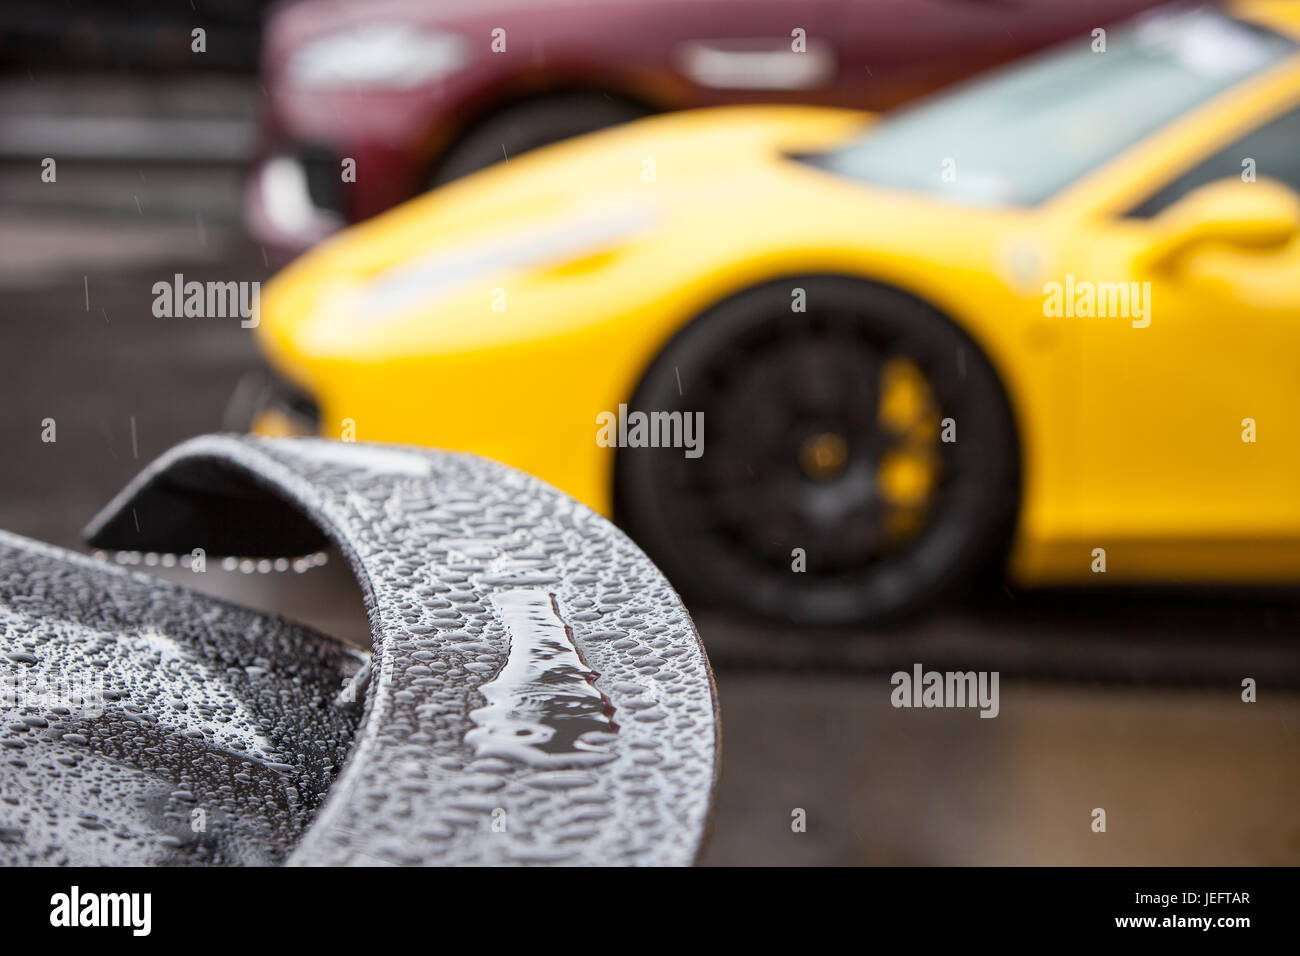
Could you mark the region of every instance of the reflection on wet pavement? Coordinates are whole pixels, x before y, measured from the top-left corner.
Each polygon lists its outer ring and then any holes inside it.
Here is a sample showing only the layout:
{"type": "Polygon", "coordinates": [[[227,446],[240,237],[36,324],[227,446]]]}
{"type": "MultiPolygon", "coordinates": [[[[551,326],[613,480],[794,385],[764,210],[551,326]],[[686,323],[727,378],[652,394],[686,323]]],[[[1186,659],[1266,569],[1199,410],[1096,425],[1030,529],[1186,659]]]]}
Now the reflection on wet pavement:
{"type": "Polygon", "coordinates": [[[970,710],[897,710],[890,707],[888,674],[858,677],[723,673],[718,678],[723,717],[724,761],[714,834],[704,862],[714,865],[974,864],[1231,865],[1300,863],[1300,822],[1294,810],[1300,790],[1300,695],[1264,694],[1256,704],[1241,703],[1238,688],[1188,691],[1003,681],[1001,715],[984,721],[970,710]],[[793,809],[807,810],[806,833],[791,832],[793,809]],[[1106,809],[1107,831],[1092,832],[1093,809],[1106,809]]]}

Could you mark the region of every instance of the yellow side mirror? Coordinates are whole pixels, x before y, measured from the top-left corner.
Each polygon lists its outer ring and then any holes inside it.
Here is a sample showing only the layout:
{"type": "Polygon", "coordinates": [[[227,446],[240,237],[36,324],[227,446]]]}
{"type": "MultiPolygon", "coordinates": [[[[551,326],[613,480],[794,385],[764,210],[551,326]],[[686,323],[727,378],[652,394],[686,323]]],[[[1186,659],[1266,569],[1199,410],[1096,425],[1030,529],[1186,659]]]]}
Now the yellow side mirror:
{"type": "Polygon", "coordinates": [[[1142,257],[1141,265],[1146,272],[1170,269],[1179,257],[1197,245],[1208,243],[1220,243],[1244,248],[1265,249],[1282,246],[1300,234],[1300,196],[1279,182],[1269,179],[1246,183],[1234,177],[1214,181],[1192,191],[1158,215],[1153,222],[1157,238],[1142,257]]]}

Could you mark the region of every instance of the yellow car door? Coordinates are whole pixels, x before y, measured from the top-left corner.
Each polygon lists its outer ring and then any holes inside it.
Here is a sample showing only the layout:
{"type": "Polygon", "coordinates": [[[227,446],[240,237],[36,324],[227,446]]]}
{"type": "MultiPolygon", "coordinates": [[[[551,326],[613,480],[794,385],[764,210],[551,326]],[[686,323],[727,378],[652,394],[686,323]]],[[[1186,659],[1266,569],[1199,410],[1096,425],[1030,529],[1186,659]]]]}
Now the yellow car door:
{"type": "Polygon", "coordinates": [[[1123,577],[1246,579],[1293,578],[1300,565],[1300,108],[1293,103],[1268,110],[1243,134],[1146,195],[1108,228],[1097,229],[1077,249],[1085,265],[1075,280],[1077,305],[1094,284],[1092,314],[1072,318],[1082,326],[1079,413],[1083,481],[1079,483],[1080,560],[1094,559],[1093,547],[1106,549],[1106,572],[1123,577]]]}

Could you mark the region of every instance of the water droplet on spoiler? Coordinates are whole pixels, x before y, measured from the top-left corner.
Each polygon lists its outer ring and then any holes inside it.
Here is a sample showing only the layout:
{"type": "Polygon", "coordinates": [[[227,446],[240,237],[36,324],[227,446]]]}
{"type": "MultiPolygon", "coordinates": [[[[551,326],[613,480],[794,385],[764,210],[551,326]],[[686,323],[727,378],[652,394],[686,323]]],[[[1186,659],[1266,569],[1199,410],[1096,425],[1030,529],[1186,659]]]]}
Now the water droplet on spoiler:
{"type": "Polygon", "coordinates": [[[476,727],[465,736],[478,757],[499,757],[541,768],[591,766],[611,759],[603,744],[618,730],[612,719],[614,710],[608,699],[594,686],[598,675],[583,661],[560,615],[552,593],[537,589],[513,589],[495,596],[493,602],[510,636],[509,658],[494,679],[478,688],[489,704],[470,713],[476,727]]]}

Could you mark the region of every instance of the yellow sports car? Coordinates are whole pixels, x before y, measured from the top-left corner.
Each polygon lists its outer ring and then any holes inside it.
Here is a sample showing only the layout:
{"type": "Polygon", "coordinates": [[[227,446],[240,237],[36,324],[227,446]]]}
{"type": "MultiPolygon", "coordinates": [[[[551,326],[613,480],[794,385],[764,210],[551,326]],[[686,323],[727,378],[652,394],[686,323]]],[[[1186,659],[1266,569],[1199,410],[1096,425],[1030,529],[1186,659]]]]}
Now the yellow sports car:
{"type": "MultiPolygon", "coordinates": [[[[326,435],[467,449],[525,468],[620,521],[688,597],[808,622],[878,621],[934,601],[1009,552],[1013,579],[1024,584],[1125,580],[1264,582],[1300,581],[1300,6],[1257,1],[1229,8],[1172,8],[1074,42],[882,119],[819,107],[732,108],[658,117],[509,160],[339,235],[282,272],[263,297],[259,343],[298,393],[288,404],[326,435]]],[[[295,416],[267,407],[255,427],[291,431],[295,416]]]]}

